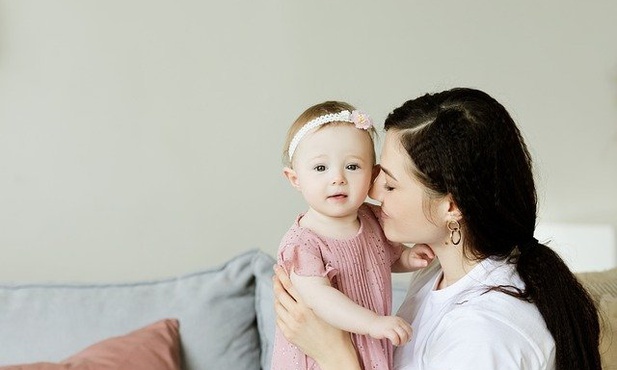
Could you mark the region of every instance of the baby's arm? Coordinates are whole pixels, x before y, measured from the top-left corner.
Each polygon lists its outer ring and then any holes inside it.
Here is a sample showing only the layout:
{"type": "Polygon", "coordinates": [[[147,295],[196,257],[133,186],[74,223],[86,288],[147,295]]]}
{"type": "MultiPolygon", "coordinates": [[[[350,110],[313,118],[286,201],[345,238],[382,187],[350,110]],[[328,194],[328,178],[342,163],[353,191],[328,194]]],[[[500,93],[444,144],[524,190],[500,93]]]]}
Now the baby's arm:
{"type": "Polygon", "coordinates": [[[411,247],[404,246],[403,251],[400,257],[392,266],[392,272],[409,272],[418,270],[427,266],[435,257],[434,253],[428,245],[422,244],[417,244],[411,247]]]}
{"type": "Polygon", "coordinates": [[[396,316],[379,316],[374,312],[355,303],[342,293],[330,285],[329,281],[326,277],[306,276],[300,276],[292,272],[290,277],[294,286],[308,306],[312,308],[319,317],[334,326],[346,331],[361,334],[367,334],[376,339],[388,338],[394,345],[400,345],[405,343],[411,338],[411,326],[401,318],[396,316]]]}

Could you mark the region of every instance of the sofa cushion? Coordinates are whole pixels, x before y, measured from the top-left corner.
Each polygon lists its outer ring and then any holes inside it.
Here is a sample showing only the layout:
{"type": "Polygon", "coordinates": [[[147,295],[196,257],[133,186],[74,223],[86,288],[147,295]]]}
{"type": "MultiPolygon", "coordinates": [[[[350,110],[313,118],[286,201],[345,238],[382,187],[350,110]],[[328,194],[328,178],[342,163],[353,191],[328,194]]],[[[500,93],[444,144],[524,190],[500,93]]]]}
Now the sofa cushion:
{"type": "Polygon", "coordinates": [[[181,370],[179,324],[176,319],[165,319],[149,325],[145,327],[122,336],[110,338],[95,344],[59,363],[40,362],[38,363],[1,367],[0,370],[181,370]]]}
{"type": "Polygon", "coordinates": [[[270,264],[271,268],[267,271],[264,271],[260,274],[256,275],[256,297],[255,306],[260,337],[261,355],[260,361],[262,369],[267,370],[271,369],[271,359],[273,347],[276,323],[273,303],[274,301],[272,277],[274,272],[272,268],[277,261],[270,257],[270,264]]]}
{"type": "Polygon", "coordinates": [[[603,316],[601,343],[600,348],[602,359],[602,363],[603,369],[617,369],[617,297],[602,297],[600,304],[600,309],[603,316]]]}
{"type": "Polygon", "coordinates": [[[578,273],[577,276],[581,282],[587,289],[592,297],[596,301],[600,314],[601,330],[600,347],[603,369],[610,369],[617,368],[617,267],[606,271],[578,273]]]}
{"type": "Polygon", "coordinates": [[[186,370],[231,369],[245,370],[259,369],[260,351],[255,312],[255,271],[272,270],[271,257],[261,252],[254,250],[238,256],[222,266],[175,278],[134,283],[112,284],[62,284],[6,285],[0,286],[0,331],[0,365],[39,362],[57,362],[94,343],[135,330],[157,320],[171,317],[179,319],[184,365],[186,370]]]}

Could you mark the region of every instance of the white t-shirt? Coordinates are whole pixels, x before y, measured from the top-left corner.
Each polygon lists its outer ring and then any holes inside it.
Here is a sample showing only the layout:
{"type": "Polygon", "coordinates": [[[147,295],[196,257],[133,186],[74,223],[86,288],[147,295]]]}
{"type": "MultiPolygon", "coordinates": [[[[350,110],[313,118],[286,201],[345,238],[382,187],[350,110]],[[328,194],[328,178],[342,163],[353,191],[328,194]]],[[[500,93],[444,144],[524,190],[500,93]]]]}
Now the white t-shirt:
{"type": "Polygon", "coordinates": [[[410,322],[413,330],[412,339],[406,345],[395,348],[394,369],[435,370],[479,370],[498,369],[503,370],[516,369],[555,370],[555,345],[543,319],[535,305],[501,292],[494,291],[486,292],[489,286],[507,285],[523,288],[524,284],[517,273],[514,265],[486,258],[476,266],[465,276],[445,289],[435,290],[443,271],[438,262],[414,274],[405,301],[397,314],[410,322]]]}

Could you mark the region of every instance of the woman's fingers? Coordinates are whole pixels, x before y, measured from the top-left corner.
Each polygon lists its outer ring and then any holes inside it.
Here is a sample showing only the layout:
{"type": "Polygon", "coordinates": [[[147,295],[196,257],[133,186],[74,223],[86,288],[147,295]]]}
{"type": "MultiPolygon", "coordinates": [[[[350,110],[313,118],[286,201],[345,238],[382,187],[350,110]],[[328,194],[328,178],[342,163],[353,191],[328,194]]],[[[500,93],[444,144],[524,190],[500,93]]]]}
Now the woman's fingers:
{"type": "Polygon", "coordinates": [[[285,337],[291,342],[294,343],[305,324],[309,312],[307,312],[308,308],[303,305],[296,290],[294,288],[288,276],[283,269],[277,266],[273,278],[274,297],[275,297],[274,307],[276,314],[276,323],[285,337]]]}
{"type": "Polygon", "coordinates": [[[273,277],[273,285],[275,300],[275,310],[279,319],[285,323],[287,327],[293,329],[302,324],[305,319],[305,307],[299,295],[293,286],[289,277],[280,266],[275,266],[275,274],[273,277]]]}
{"type": "MultiPolygon", "coordinates": [[[[319,363],[333,364],[331,355],[336,354],[339,362],[341,358],[348,358],[343,361],[349,364],[348,368],[359,369],[355,350],[348,334],[331,326],[317,317],[315,313],[306,305],[302,302],[289,277],[282,267],[274,267],[275,273],[273,277],[274,301],[274,306],[276,314],[276,324],[285,338],[319,363]]],[[[324,366],[321,368],[340,368],[340,366],[324,366]]]]}
{"type": "Polygon", "coordinates": [[[286,309],[279,303],[275,304],[276,320],[276,325],[280,328],[282,333],[288,340],[292,340],[295,332],[295,327],[297,323],[286,309]]]}
{"type": "Polygon", "coordinates": [[[294,287],[291,281],[289,276],[282,267],[277,265],[274,269],[275,275],[278,279],[280,284],[285,291],[296,301],[300,301],[300,296],[294,287]]]}

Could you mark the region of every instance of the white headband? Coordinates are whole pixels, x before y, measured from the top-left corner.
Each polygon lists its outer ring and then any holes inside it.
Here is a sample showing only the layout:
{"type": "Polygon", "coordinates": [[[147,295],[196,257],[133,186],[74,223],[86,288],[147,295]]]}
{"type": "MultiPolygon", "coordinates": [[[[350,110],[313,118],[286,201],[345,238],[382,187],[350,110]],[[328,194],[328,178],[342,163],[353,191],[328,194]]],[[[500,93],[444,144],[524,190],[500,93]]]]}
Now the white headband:
{"type": "Polygon", "coordinates": [[[289,154],[289,160],[291,161],[294,153],[302,138],[310,131],[324,124],[332,122],[347,122],[354,123],[355,127],[360,129],[367,130],[373,126],[373,122],[367,114],[357,110],[352,111],[351,114],[348,110],[344,110],[338,113],[331,113],[320,116],[306,123],[294,136],[290,143],[288,152],[289,154]]]}

